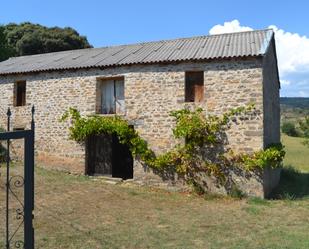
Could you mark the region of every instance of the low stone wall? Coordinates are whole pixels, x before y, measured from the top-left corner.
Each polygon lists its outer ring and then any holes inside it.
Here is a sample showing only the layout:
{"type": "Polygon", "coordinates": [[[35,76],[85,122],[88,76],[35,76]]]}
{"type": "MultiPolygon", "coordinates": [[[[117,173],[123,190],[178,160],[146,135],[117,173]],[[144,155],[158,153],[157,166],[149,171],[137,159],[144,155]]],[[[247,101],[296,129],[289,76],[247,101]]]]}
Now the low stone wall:
{"type": "Polygon", "coordinates": [[[133,180],[137,183],[143,185],[153,186],[163,188],[165,188],[178,191],[187,190],[190,188],[188,187],[183,179],[177,177],[177,175],[173,173],[164,175],[158,172],[156,172],[138,160],[134,160],[134,176],[133,180]]]}
{"type": "MultiPolygon", "coordinates": [[[[281,168],[275,169],[268,168],[251,172],[245,171],[238,168],[228,168],[225,173],[226,178],[220,183],[217,178],[209,176],[204,173],[197,173],[195,179],[198,182],[203,191],[220,195],[229,195],[234,193],[237,191],[241,194],[250,197],[268,198],[275,187],[279,184],[281,168]]],[[[178,178],[176,174],[172,174],[163,176],[159,173],[154,172],[153,170],[138,161],[135,161],[134,166],[134,182],[143,185],[154,186],[180,191],[186,191],[193,187],[187,185],[183,178],[178,178]]]]}

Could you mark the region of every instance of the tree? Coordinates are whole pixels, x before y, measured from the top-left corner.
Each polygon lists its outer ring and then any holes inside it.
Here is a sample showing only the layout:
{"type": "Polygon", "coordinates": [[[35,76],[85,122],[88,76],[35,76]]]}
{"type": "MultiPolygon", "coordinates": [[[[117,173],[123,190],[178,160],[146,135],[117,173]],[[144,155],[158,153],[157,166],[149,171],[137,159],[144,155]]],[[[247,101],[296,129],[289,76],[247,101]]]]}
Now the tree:
{"type": "Polygon", "coordinates": [[[283,133],[288,134],[286,135],[291,136],[295,137],[298,136],[298,133],[295,127],[295,124],[291,122],[284,122],[282,125],[281,129],[283,133]]]}
{"type": "Polygon", "coordinates": [[[28,55],[69,50],[88,48],[92,47],[85,36],[81,36],[77,31],[72,28],[68,27],[63,28],[55,27],[50,28],[37,24],[33,24],[29,22],[19,24],[11,23],[5,26],[4,27],[4,32],[7,42],[8,46],[12,48],[14,52],[15,56],[28,55]]]}
{"type": "Polygon", "coordinates": [[[9,57],[14,55],[14,50],[10,47],[9,46],[7,42],[6,36],[4,32],[5,32],[5,28],[4,26],[0,26],[0,61],[2,61],[8,59],[9,57]]]}
{"type": "Polygon", "coordinates": [[[299,124],[300,130],[301,130],[303,135],[306,139],[303,143],[309,147],[309,116],[306,116],[304,120],[300,121],[299,120],[299,124]]]}

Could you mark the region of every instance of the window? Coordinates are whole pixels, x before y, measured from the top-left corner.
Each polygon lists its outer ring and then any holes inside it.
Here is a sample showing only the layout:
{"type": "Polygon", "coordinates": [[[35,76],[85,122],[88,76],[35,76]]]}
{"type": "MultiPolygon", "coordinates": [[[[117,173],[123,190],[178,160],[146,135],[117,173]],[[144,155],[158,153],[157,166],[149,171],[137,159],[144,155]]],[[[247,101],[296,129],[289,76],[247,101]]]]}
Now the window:
{"type": "Polygon", "coordinates": [[[19,81],[14,84],[14,106],[25,106],[26,104],[26,81],[19,81]]]}
{"type": "Polygon", "coordinates": [[[188,102],[200,102],[204,100],[204,73],[203,71],[199,71],[197,72],[186,72],[185,75],[185,101],[188,102]]]}
{"type": "Polygon", "coordinates": [[[98,112],[102,114],[107,114],[124,113],[125,104],[124,101],[124,80],[122,79],[111,79],[107,80],[100,80],[99,85],[99,98],[100,102],[98,104],[100,105],[98,109],[98,112]]]}

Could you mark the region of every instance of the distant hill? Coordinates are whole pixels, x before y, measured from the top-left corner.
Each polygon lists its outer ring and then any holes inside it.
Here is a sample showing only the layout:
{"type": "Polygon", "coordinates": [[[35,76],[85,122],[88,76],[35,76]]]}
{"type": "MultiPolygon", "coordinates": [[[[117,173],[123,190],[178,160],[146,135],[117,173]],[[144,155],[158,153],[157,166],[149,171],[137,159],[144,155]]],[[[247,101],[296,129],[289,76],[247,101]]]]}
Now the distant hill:
{"type": "Polygon", "coordinates": [[[287,121],[296,121],[300,119],[304,118],[304,116],[309,115],[309,98],[293,97],[282,97],[281,99],[280,97],[281,115],[281,119],[287,121]]]}
{"type": "Polygon", "coordinates": [[[283,105],[287,107],[296,108],[308,108],[309,110],[309,98],[295,97],[281,97],[280,100],[281,107],[283,105]]]}

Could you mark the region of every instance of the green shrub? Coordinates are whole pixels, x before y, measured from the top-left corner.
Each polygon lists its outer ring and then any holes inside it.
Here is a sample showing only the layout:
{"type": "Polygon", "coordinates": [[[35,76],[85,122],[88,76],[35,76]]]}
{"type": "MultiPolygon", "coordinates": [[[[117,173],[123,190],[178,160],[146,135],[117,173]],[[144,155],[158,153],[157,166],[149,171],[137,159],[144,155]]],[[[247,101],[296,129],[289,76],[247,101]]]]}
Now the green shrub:
{"type": "Polygon", "coordinates": [[[282,126],[281,127],[282,132],[289,136],[296,137],[299,135],[297,131],[294,123],[290,122],[283,122],[282,126]]]}
{"type": "Polygon", "coordinates": [[[307,138],[306,139],[303,143],[309,147],[309,116],[306,116],[304,120],[300,121],[299,120],[299,125],[300,129],[302,132],[303,137],[307,138]]]}
{"type": "Polygon", "coordinates": [[[242,153],[244,154],[233,155],[230,159],[230,161],[241,165],[244,169],[248,170],[261,169],[268,167],[273,168],[277,168],[282,167],[282,162],[285,155],[284,146],[280,143],[276,144],[273,144],[264,150],[260,150],[250,154],[242,153]]]}

